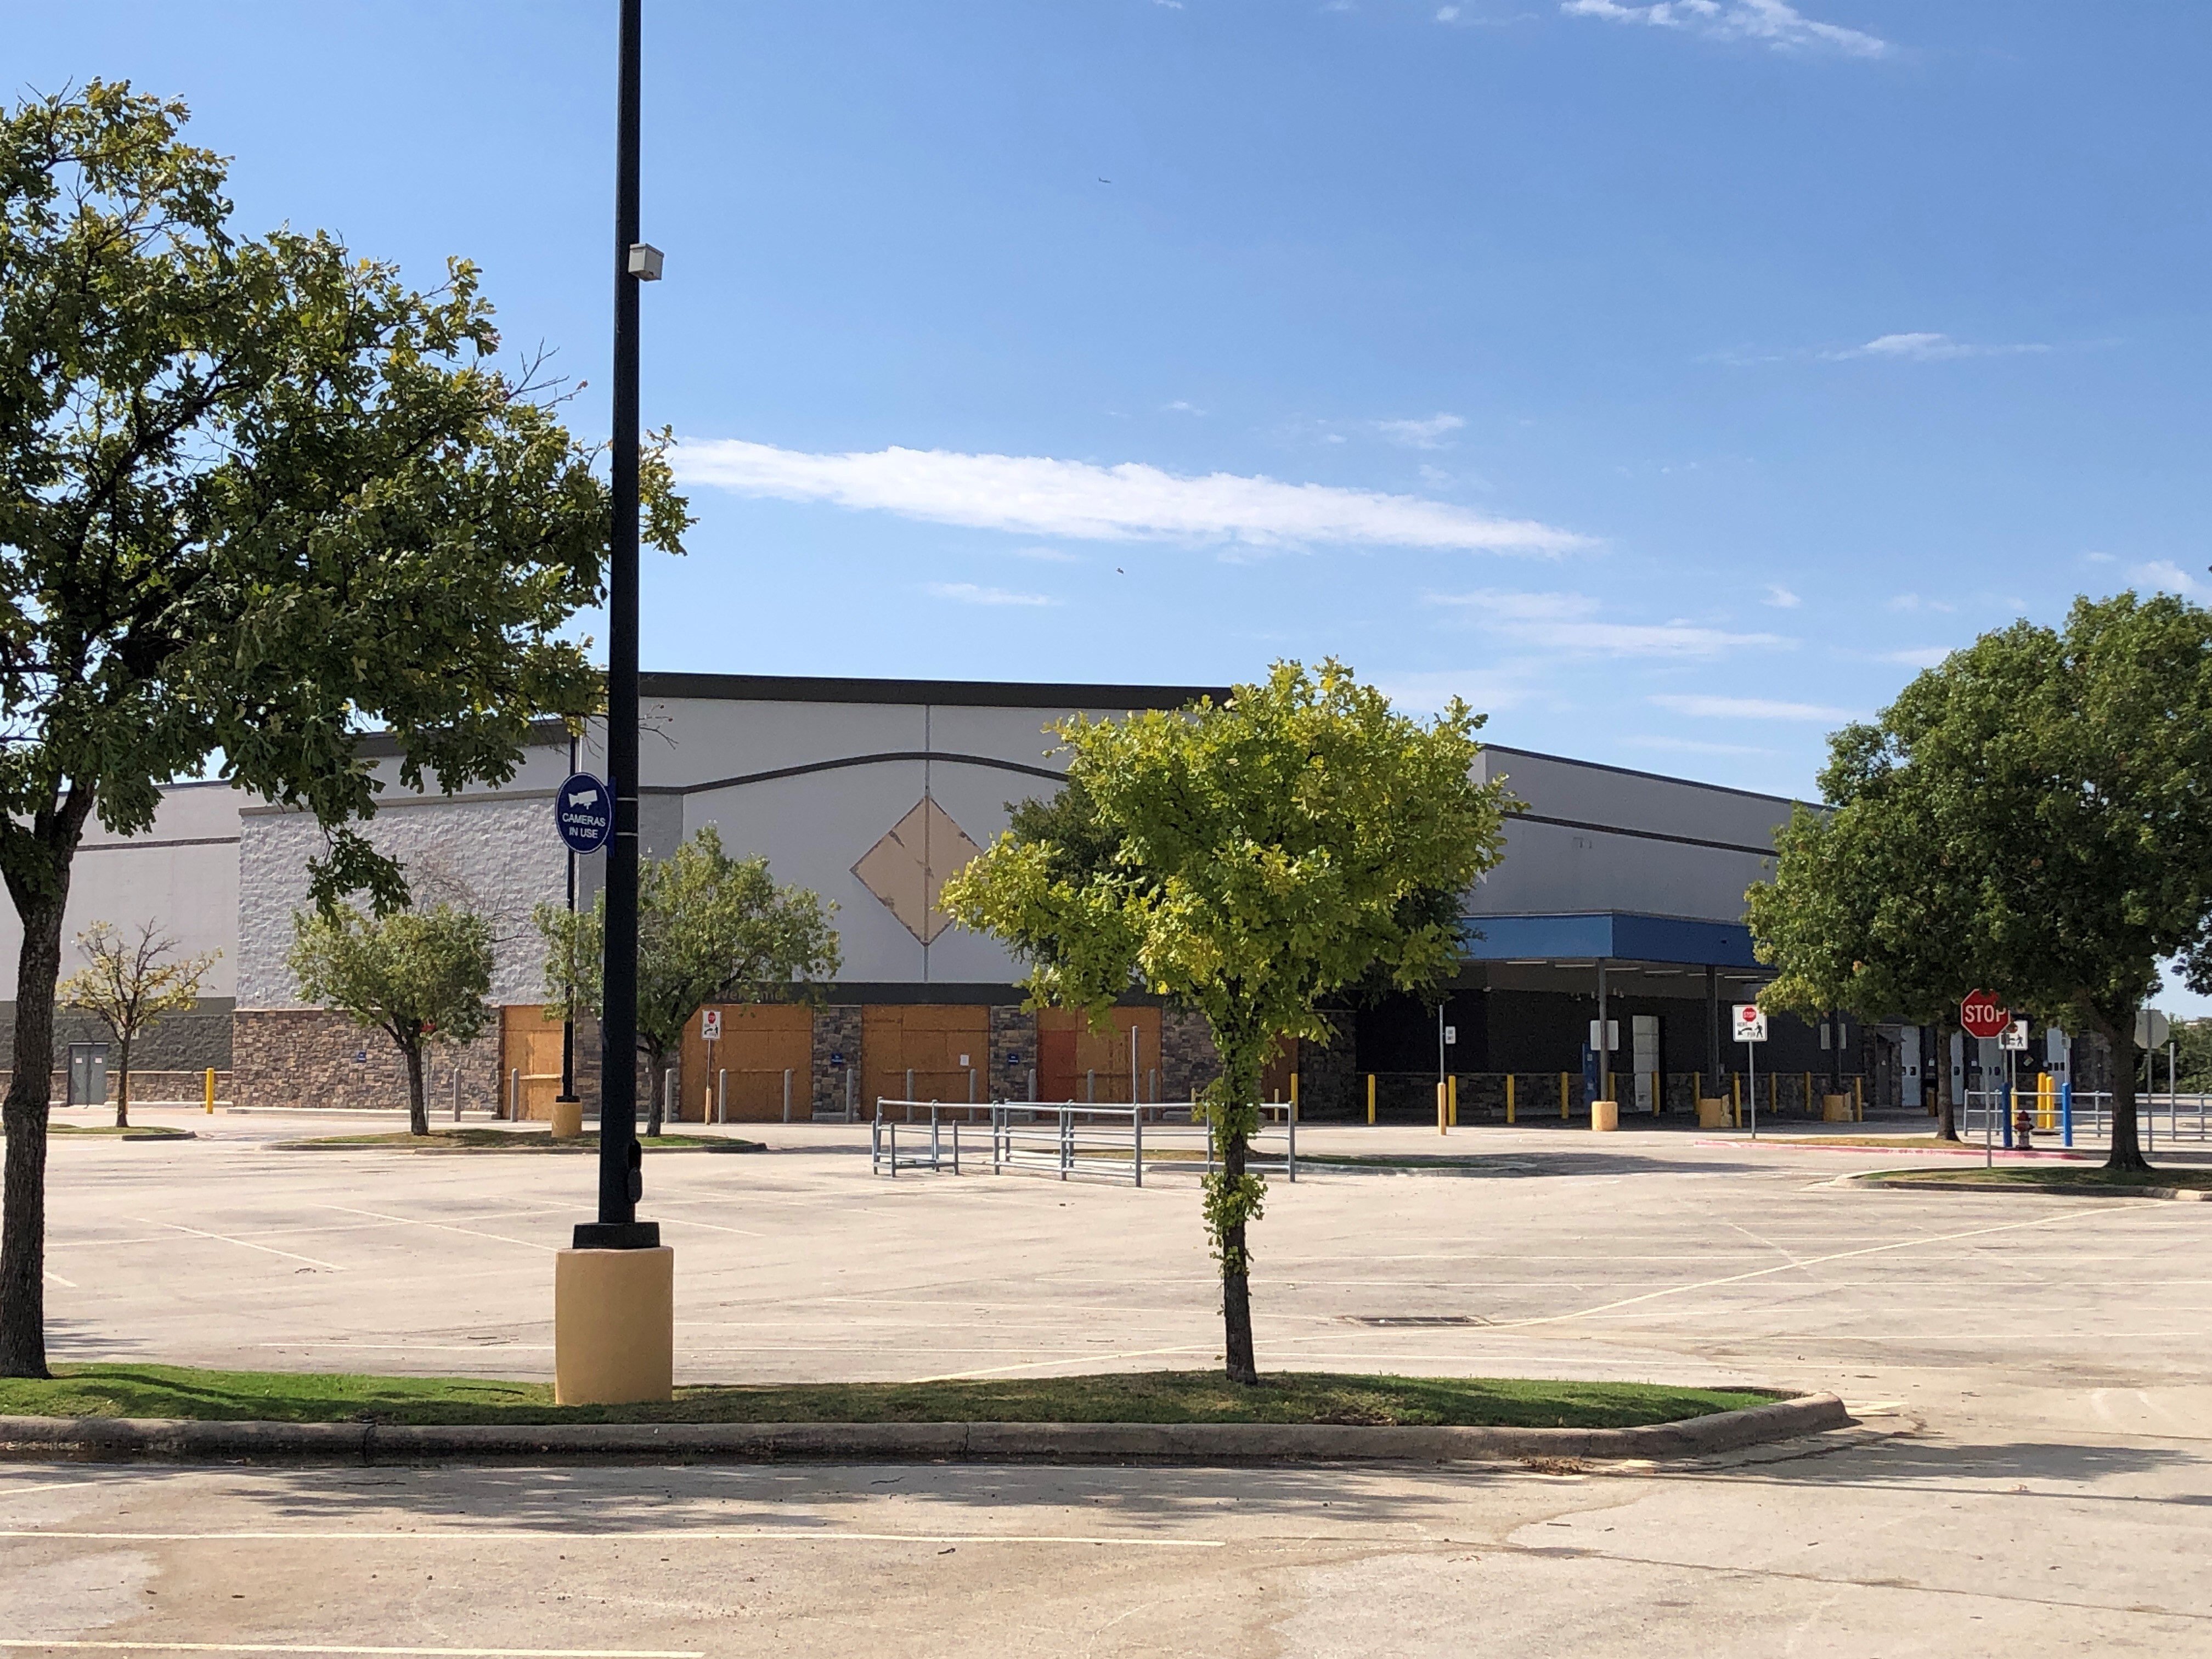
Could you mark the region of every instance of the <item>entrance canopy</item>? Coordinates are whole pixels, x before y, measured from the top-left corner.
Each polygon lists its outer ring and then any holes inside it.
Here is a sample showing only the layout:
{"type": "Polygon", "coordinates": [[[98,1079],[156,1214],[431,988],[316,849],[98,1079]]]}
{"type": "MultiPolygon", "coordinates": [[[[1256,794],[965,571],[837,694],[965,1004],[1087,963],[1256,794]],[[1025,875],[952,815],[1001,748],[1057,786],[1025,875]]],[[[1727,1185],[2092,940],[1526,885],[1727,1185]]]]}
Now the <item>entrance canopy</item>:
{"type": "Polygon", "coordinates": [[[1463,919],[1462,952],[1466,961],[1531,967],[1606,960],[1759,970],[1748,927],[1741,924],[1614,911],[1582,913],[1469,916],[1463,919]]]}

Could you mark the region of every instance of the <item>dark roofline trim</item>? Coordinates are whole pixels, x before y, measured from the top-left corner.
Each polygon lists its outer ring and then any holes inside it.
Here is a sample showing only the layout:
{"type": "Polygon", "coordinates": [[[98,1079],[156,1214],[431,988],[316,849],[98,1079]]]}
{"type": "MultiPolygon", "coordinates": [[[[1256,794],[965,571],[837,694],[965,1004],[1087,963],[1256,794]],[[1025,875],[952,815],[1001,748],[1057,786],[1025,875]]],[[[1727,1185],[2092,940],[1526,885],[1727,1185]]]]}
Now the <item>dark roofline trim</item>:
{"type": "Polygon", "coordinates": [[[666,672],[641,673],[641,696],[666,699],[958,706],[984,708],[1177,708],[1209,696],[1218,702],[1230,696],[1229,687],[1140,685],[666,672]]]}
{"type": "Polygon", "coordinates": [[[1047,780],[1056,784],[1066,782],[1065,775],[1048,769],[987,756],[933,750],[887,751],[829,759],[696,783],[642,787],[641,794],[686,796],[829,771],[881,763],[916,761],[968,765],[1003,770],[1047,780]]]}
{"type": "Polygon", "coordinates": [[[1827,810],[1823,804],[1802,801],[1794,797],[1780,796],[1617,765],[1517,748],[1486,741],[1481,746],[1486,752],[1514,755],[1580,769],[1600,771],[1793,806],[1803,805],[1815,811],[1827,810]]]}
{"type": "Polygon", "coordinates": [[[1765,848],[1692,836],[1570,819],[1516,811],[1504,815],[1509,818],[1556,827],[1684,845],[1771,859],[1778,856],[1778,850],[1771,846],[1765,848]]]}

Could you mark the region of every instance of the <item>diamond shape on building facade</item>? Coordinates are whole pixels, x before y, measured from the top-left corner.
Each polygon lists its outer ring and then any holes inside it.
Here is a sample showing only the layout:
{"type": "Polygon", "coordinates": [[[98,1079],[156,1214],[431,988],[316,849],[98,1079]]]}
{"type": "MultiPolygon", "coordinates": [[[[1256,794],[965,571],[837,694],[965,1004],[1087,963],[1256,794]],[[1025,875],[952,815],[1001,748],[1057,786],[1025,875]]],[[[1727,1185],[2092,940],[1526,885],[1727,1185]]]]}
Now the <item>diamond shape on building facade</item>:
{"type": "Polygon", "coordinates": [[[932,799],[927,795],[870,848],[852,868],[862,882],[924,945],[932,943],[951,921],[936,905],[944,884],[979,854],[981,850],[932,799]]]}

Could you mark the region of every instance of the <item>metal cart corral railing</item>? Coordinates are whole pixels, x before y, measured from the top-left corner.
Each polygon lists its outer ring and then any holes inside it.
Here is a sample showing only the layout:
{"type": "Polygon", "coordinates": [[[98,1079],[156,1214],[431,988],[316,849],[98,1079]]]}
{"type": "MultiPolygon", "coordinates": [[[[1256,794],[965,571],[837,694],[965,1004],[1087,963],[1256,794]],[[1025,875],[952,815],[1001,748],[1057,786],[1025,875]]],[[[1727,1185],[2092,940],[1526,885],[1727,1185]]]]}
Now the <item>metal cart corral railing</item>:
{"type": "Polygon", "coordinates": [[[960,1124],[950,1113],[967,1108],[942,1109],[938,1103],[879,1099],[871,1128],[871,1173],[895,1177],[902,1169],[960,1173],[960,1124]],[[900,1150],[898,1132],[902,1127],[908,1129],[907,1150],[900,1150]],[[927,1118],[917,1122],[912,1114],[917,1107],[927,1111],[927,1118]],[[902,1109],[905,1118],[886,1115],[886,1108],[902,1109]]]}
{"type": "MultiPolygon", "coordinates": [[[[1141,1188],[1147,1174],[1212,1174],[1215,1165],[1211,1133],[1204,1123],[1166,1121],[1157,1108],[1070,1103],[993,1103],[991,1119],[993,1172],[1012,1171],[1127,1182],[1141,1188]]],[[[1296,1121],[1286,1113],[1278,1123],[1263,1123],[1250,1142],[1245,1166],[1255,1174],[1280,1174],[1290,1182],[1297,1181],[1296,1121]]]]}

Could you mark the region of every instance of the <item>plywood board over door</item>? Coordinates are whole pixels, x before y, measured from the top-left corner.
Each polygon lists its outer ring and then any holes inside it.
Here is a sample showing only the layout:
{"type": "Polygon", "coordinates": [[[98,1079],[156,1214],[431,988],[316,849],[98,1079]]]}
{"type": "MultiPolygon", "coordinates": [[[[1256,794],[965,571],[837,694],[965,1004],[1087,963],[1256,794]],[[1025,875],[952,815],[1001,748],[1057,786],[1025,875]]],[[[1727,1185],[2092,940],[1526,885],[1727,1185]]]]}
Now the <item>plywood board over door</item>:
{"type": "Polygon", "coordinates": [[[507,1112],[514,1074],[520,1073],[520,1118],[532,1121],[549,1121],[560,1087],[563,1025],[557,1020],[548,1020],[544,1005],[503,1006],[501,1029],[500,1110],[507,1112]]]}
{"type": "Polygon", "coordinates": [[[1146,1103],[1159,1100],[1161,1013],[1158,1007],[1115,1007],[1110,1030],[1093,1030],[1087,1015],[1079,1010],[1048,1008],[1038,1012],[1039,1100],[1129,1103],[1140,1094],[1146,1103]],[[1137,1036],[1135,1094],[1132,1087],[1131,1032],[1137,1036]]]}
{"type": "Polygon", "coordinates": [[[909,1099],[958,1103],[988,1099],[988,1007],[979,1005],[869,1005],[863,1009],[864,1115],[872,1115],[876,1099],[909,1099]],[[908,1096],[909,1070],[913,1093],[908,1096]]]}
{"type": "Polygon", "coordinates": [[[812,1007],[801,1004],[713,1005],[721,1015],[721,1038],[710,1047],[702,1036],[702,1016],[695,1015],[686,1026],[683,1044],[680,1119],[695,1121],[711,1120],[719,1100],[726,1099],[726,1121],[779,1121],[785,1116],[785,1073],[790,1073],[790,1115],[801,1121],[811,1117],[812,1007]],[[717,1091],[726,1079],[726,1097],[717,1091]]]}

